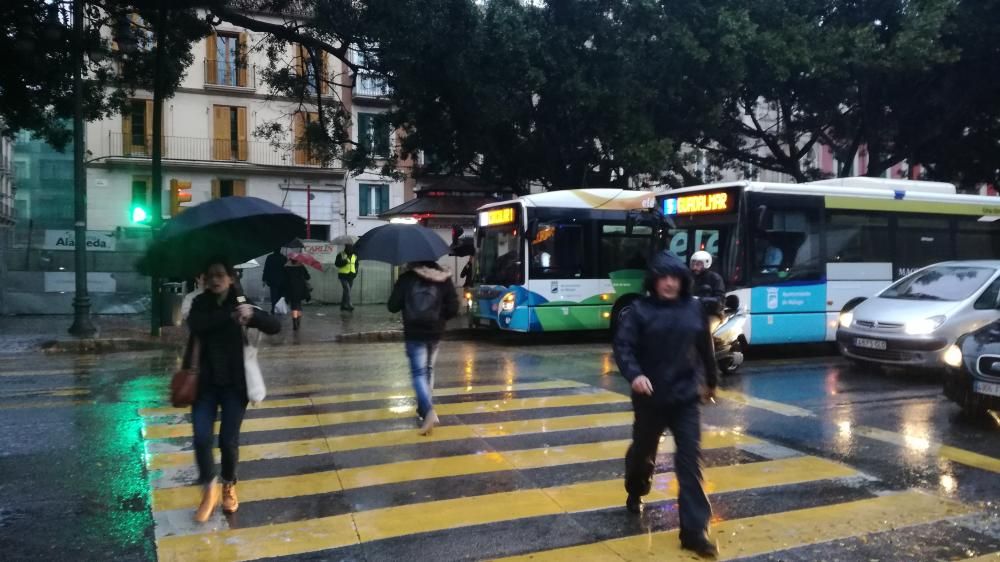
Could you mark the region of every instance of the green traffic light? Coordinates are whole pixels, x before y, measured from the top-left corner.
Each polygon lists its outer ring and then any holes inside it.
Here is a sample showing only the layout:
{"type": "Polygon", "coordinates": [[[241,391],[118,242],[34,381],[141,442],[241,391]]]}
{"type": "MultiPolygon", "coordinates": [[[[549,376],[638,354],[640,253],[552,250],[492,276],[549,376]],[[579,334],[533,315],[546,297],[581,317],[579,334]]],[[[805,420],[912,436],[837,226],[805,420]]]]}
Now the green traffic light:
{"type": "Polygon", "coordinates": [[[143,223],[147,221],[149,217],[148,213],[144,208],[140,207],[135,207],[132,211],[132,223],[143,223]]]}

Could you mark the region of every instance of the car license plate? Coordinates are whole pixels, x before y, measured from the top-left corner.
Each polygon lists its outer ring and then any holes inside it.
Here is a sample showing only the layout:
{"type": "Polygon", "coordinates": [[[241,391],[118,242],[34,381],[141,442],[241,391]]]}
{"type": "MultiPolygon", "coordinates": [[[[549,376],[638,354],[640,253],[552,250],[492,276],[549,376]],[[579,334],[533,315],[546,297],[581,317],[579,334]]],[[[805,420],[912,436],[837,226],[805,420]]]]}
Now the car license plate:
{"type": "Polygon", "coordinates": [[[1000,397],[1000,384],[977,381],[974,384],[973,389],[975,393],[1000,397]]]}
{"type": "Polygon", "coordinates": [[[887,342],[883,340],[879,340],[866,338],[855,338],[855,347],[877,350],[887,350],[887,342]]]}

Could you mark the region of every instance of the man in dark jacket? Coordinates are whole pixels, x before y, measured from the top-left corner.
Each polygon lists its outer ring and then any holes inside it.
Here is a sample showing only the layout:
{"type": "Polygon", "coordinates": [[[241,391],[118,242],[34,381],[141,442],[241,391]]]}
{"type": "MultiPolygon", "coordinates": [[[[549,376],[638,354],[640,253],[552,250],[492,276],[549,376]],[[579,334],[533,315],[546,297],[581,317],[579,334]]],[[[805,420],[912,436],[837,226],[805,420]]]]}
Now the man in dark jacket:
{"type": "Polygon", "coordinates": [[[420,432],[423,436],[428,434],[438,422],[432,403],[433,371],[439,344],[447,321],[457,315],[459,304],[451,273],[434,262],[421,262],[408,265],[408,270],[399,277],[388,300],[388,310],[394,313],[402,311],[406,353],[410,363],[413,384],[418,404],[417,414],[424,420],[420,432]]]}
{"type": "Polygon", "coordinates": [[[635,301],[622,319],[614,339],[614,353],[620,372],[631,383],[634,412],[633,441],[627,453],[625,485],[628,496],[626,506],[630,512],[639,514],[642,507],[642,497],[650,491],[659,441],[665,429],[669,429],[676,443],[675,470],[679,486],[680,537],[682,548],[694,551],[704,556],[716,556],[719,551],[708,535],[711,507],[703,487],[700,442],[700,402],[713,399],[718,377],[712,340],[706,316],[700,304],[692,296],[692,279],[689,271],[682,262],[670,254],[662,253],[653,258],[646,282],[647,295],[635,301]]]}

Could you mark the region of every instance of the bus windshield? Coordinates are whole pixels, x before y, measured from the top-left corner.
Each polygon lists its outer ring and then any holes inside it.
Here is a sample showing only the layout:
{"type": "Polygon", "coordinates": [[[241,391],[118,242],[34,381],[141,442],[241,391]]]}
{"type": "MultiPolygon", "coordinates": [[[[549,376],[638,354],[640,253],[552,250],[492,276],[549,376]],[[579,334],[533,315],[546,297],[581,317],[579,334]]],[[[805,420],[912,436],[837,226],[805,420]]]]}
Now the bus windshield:
{"type": "Polygon", "coordinates": [[[478,260],[479,282],[487,284],[514,285],[523,283],[523,266],[521,237],[517,234],[517,228],[509,226],[503,226],[482,228],[478,260]]]}

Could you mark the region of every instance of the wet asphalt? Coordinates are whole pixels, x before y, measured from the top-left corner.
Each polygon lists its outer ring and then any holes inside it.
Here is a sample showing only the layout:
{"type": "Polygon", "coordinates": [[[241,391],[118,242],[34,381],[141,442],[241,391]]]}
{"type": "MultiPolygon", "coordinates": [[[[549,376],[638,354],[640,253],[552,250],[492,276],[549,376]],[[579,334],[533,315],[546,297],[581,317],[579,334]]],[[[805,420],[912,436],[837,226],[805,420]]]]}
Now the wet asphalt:
{"type": "MultiPolygon", "coordinates": [[[[245,502],[239,513],[204,529],[191,526],[184,509],[162,510],[153,504],[154,490],[188,485],[194,472],[183,461],[190,437],[146,438],[151,425],[186,425],[184,413],[142,411],[165,406],[166,384],[179,359],[173,351],[93,356],[0,355],[0,552],[5,560],[136,560],[272,558],[294,560],[452,560],[498,558],[570,548],[606,548],[612,559],[634,559],[620,539],[667,536],[678,524],[674,499],[652,500],[642,518],[631,518],[618,506],[588,500],[578,509],[532,511],[518,503],[518,493],[621,479],[623,463],[613,456],[495,470],[447,469],[458,471],[326,489],[305,489],[245,502]],[[317,522],[350,521],[357,533],[340,540],[294,534],[295,527],[317,522]],[[291,529],[285,548],[240,550],[240,541],[262,540],[268,529],[291,529]],[[482,502],[512,501],[509,513],[486,515],[459,500],[481,496],[482,502]],[[422,507],[456,514],[421,522],[406,519],[422,507]],[[169,453],[179,453],[181,465],[164,468],[169,453]],[[375,516],[401,514],[394,528],[375,516]],[[375,521],[367,532],[358,513],[375,521]],[[205,536],[204,544],[184,541],[205,536]]],[[[724,560],[1000,560],[1000,426],[992,419],[967,419],[943,396],[937,374],[860,371],[819,345],[813,348],[756,350],[742,371],[724,380],[717,404],[703,408],[705,431],[752,439],[753,444],[705,447],[717,527],[730,535],[722,538],[724,560]],[[764,468],[761,484],[743,484],[743,471],[806,458],[851,474],[812,478],[764,468]],[[846,509],[913,492],[949,510],[915,515],[906,503],[877,517],[846,509]],[[732,483],[713,481],[712,470],[732,470],[732,483]]],[[[596,444],[629,438],[628,423],[602,422],[534,431],[507,429],[519,423],[535,424],[586,416],[605,421],[629,413],[629,404],[611,393],[628,394],[628,384],[617,374],[607,341],[591,333],[550,338],[492,338],[444,342],[438,362],[436,387],[452,391],[437,400],[457,413],[442,416],[443,426],[476,427],[478,434],[425,442],[380,442],[381,436],[413,431],[407,366],[401,343],[336,344],[287,342],[261,351],[271,400],[292,400],[288,406],[250,411],[248,419],[273,419],[274,426],[244,432],[240,487],[249,488],[255,480],[325,473],[371,475],[394,463],[457,459],[472,455],[596,444]],[[249,447],[313,440],[328,446],[359,435],[374,440],[321,454],[282,451],[246,461],[249,447]],[[281,420],[327,414],[333,421],[298,426],[281,420]],[[374,394],[321,405],[316,397],[363,393],[374,394]],[[546,400],[585,396],[568,406],[546,400]],[[478,394],[463,390],[494,386],[478,394]],[[523,407],[503,406],[523,398],[523,407]]],[[[673,461],[664,454],[657,472],[669,472],[673,461]]],[[[596,559],[594,550],[580,550],[578,559],[596,559]]]]}

